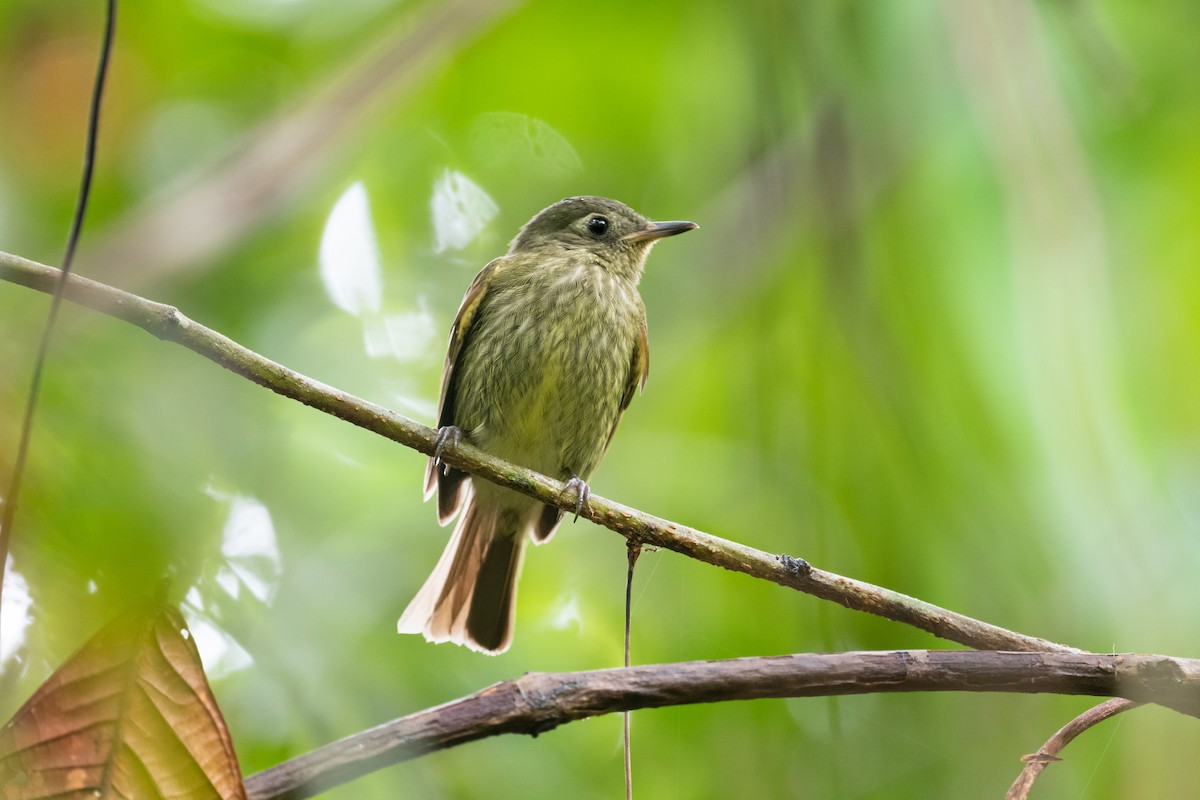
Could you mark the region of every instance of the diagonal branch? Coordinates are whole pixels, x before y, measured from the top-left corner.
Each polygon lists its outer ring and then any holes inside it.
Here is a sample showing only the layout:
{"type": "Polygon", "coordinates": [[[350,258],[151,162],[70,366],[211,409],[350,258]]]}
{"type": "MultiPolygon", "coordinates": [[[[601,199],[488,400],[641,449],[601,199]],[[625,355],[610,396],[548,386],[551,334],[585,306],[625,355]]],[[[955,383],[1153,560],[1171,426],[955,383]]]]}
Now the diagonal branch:
{"type": "Polygon", "coordinates": [[[505,733],[541,734],[568,722],[615,712],[689,704],[751,699],[929,691],[1044,693],[1122,697],[1165,704],[1190,715],[1200,716],[1200,661],[1159,656],[997,652],[901,651],[792,655],[653,665],[558,674],[531,673],[484,689],[472,695],[392,721],[345,738],[246,778],[247,796],[252,800],[299,800],[373,771],[434,751],[505,733]]]}
{"type": "MultiPolygon", "coordinates": [[[[1076,649],[981,622],[906,595],[812,567],[804,559],[769,553],[653,516],[593,494],[581,515],[640,544],[668,549],[700,561],[773,582],[850,608],[908,624],[950,641],[983,650],[1082,652],[1076,649]]],[[[87,279],[72,275],[65,287],[64,298],[142,328],[160,339],[177,343],[264,387],[431,456],[436,446],[436,431],[382,407],[295,372],[244,347],[225,336],[187,318],[175,308],[87,279]]],[[[575,495],[560,482],[492,456],[468,444],[446,445],[441,456],[449,465],[568,511],[574,511],[575,495]]],[[[43,292],[51,292],[59,270],[0,251],[0,279],[43,292]]]]}

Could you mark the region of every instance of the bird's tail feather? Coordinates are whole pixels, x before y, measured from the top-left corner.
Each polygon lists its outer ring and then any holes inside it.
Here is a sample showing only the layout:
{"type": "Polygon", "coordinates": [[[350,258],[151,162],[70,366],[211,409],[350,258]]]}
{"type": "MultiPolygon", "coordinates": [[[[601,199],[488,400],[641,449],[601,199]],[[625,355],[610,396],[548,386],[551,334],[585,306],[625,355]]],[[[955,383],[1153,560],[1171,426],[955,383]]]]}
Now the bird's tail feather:
{"type": "Polygon", "coordinates": [[[421,633],[431,642],[451,641],[481,652],[497,654],[507,649],[512,639],[517,580],[522,562],[525,539],[518,511],[479,502],[478,498],[471,498],[434,570],[399,619],[398,630],[402,633],[421,633]]]}

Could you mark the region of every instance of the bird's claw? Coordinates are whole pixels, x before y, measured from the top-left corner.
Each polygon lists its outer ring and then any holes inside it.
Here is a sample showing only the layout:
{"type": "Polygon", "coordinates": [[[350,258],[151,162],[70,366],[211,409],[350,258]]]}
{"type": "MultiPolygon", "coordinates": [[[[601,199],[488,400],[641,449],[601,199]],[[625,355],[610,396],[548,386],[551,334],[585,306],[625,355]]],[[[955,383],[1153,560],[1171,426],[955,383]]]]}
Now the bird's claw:
{"type": "Polygon", "coordinates": [[[441,458],[443,452],[448,442],[454,446],[458,446],[462,438],[462,430],[458,427],[454,425],[447,425],[439,428],[435,442],[435,450],[433,456],[435,466],[442,465],[441,458]]]}
{"type": "Polygon", "coordinates": [[[590,489],[587,483],[577,476],[574,476],[565,483],[565,490],[569,491],[571,490],[575,491],[577,496],[573,521],[577,521],[590,496],[590,489]]]}

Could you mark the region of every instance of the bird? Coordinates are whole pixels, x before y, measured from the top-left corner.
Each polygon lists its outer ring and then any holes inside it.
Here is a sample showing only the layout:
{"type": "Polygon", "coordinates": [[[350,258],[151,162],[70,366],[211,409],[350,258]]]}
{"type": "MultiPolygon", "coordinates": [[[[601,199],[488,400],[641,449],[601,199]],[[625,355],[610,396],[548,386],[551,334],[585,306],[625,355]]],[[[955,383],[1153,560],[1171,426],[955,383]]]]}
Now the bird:
{"type": "Polygon", "coordinates": [[[425,471],[425,498],[437,494],[438,523],[445,525],[461,510],[457,524],[437,564],[397,622],[399,633],[421,633],[429,642],[453,642],[490,655],[506,651],[512,642],[518,579],[527,542],[544,543],[554,535],[564,511],[443,464],[439,457],[446,443],[466,441],[495,456],[563,481],[575,495],[576,518],[585,506],[590,492],[587,481],[611,442],[621,416],[648,377],[649,351],[645,305],[637,289],[650,248],[659,240],[698,228],[688,221],[652,222],[621,202],[593,195],[563,199],[537,213],[521,228],[504,255],[489,262],[469,285],[451,328],[440,389],[437,448],[425,471]]]}

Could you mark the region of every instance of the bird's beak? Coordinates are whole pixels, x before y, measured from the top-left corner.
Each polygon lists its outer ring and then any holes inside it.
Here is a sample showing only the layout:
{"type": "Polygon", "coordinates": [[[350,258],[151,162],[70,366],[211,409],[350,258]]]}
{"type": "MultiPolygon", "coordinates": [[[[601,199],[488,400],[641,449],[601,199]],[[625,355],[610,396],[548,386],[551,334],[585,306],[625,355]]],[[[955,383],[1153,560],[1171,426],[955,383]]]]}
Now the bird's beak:
{"type": "Polygon", "coordinates": [[[683,233],[700,227],[695,223],[687,221],[669,221],[667,222],[651,222],[644,228],[623,237],[624,241],[634,243],[654,240],[683,233]]]}

